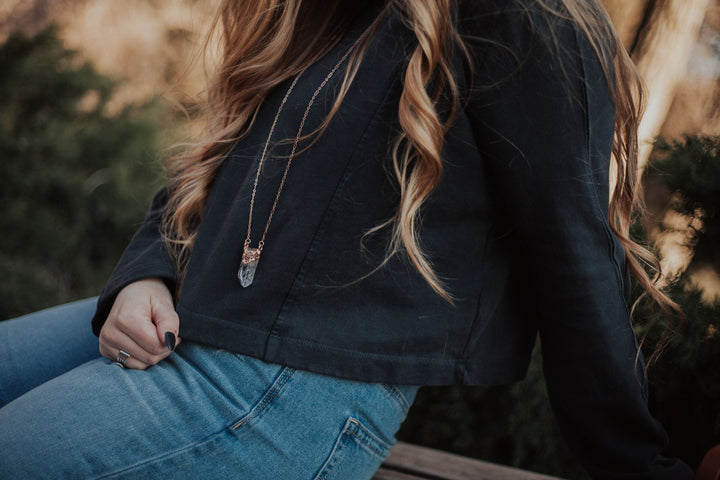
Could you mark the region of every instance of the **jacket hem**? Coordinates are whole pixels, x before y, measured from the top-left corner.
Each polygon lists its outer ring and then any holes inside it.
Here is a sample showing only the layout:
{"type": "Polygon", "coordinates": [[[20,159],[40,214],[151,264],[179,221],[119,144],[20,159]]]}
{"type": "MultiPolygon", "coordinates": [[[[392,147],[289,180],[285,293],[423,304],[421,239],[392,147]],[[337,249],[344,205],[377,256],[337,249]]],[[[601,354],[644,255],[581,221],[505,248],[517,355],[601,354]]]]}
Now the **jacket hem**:
{"type": "MultiPolygon", "coordinates": [[[[411,355],[391,355],[340,348],[302,339],[283,337],[272,334],[269,330],[257,329],[226,320],[197,313],[178,305],[177,310],[181,317],[180,335],[184,340],[208,345],[235,353],[250,356],[265,361],[315,373],[358,381],[404,385],[450,385],[454,384],[491,385],[510,383],[524,378],[526,369],[516,365],[508,365],[503,371],[483,372],[474,368],[472,375],[462,360],[452,358],[411,355]]],[[[489,358],[487,363],[497,363],[497,358],[492,362],[489,358]]]]}

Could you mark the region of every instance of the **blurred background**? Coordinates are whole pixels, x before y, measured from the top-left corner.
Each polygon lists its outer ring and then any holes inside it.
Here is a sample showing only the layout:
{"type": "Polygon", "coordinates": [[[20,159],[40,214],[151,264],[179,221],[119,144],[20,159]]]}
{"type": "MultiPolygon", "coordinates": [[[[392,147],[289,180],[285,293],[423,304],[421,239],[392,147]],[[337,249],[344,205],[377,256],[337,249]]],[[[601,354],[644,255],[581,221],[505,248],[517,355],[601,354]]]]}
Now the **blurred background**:
{"type": "MultiPolygon", "coordinates": [[[[210,66],[198,60],[200,42],[219,0],[124,0],[120,2],[93,0],[4,0],[0,6],[0,166],[2,214],[0,225],[0,318],[9,318],[74,299],[97,295],[142,218],[153,193],[162,182],[162,160],[173,143],[188,139],[194,129],[191,117],[203,87],[204,69],[210,66]]],[[[672,297],[683,307],[688,319],[676,332],[649,373],[652,412],[665,424],[671,439],[670,452],[696,467],[704,453],[720,439],[720,135],[720,0],[604,0],[617,29],[648,85],[648,110],[642,126],[642,160],[649,212],[633,224],[636,239],[653,242],[659,253],[672,297]]],[[[587,479],[560,437],[547,401],[538,351],[525,381],[508,387],[448,387],[423,389],[399,435],[404,440],[571,479],[587,479]]],[[[634,315],[638,335],[647,337],[644,347],[649,354],[666,329],[665,316],[640,303],[634,315]]]]}

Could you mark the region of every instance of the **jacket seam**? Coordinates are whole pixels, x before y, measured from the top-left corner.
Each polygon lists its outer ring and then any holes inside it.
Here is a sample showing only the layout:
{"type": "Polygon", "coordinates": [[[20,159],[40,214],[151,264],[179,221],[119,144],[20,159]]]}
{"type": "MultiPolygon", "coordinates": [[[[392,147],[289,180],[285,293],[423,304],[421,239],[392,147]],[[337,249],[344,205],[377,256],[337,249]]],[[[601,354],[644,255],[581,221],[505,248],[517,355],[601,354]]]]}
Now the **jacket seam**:
{"type": "MultiPolygon", "coordinates": [[[[351,154],[349,155],[347,164],[341,177],[336,186],[319,223],[314,233],[309,246],[302,259],[298,273],[295,277],[269,331],[263,354],[266,359],[271,336],[276,336],[276,327],[284,315],[297,299],[297,290],[307,274],[309,259],[315,257],[322,232],[326,231],[327,220],[330,214],[336,210],[338,194],[346,183],[350,172],[354,170],[351,166],[352,162],[367,143],[368,132],[378,123],[378,113],[388,102],[392,88],[385,88],[385,94],[374,110],[372,115],[364,128],[363,133],[351,154]]],[[[392,71],[387,83],[388,87],[394,83],[399,75],[399,66],[392,71]]]]}
{"type": "MultiPolygon", "coordinates": [[[[487,322],[476,334],[475,331],[481,319],[482,305],[484,290],[484,282],[482,282],[476,297],[476,305],[475,314],[470,326],[467,338],[460,357],[462,365],[466,367],[469,360],[468,351],[470,348],[472,340],[477,340],[483,333],[487,326],[487,322]]],[[[487,251],[489,247],[489,239],[493,229],[491,228],[487,232],[483,249],[481,266],[481,281],[486,278],[485,268],[487,264],[485,260],[487,257],[487,251]]]]}
{"type": "MultiPolygon", "coordinates": [[[[624,289],[621,268],[615,256],[615,246],[612,233],[609,226],[609,220],[600,205],[600,200],[597,192],[597,188],[593,184],[592,193],[593,203],[593,208],[603,221],[602,226],[606,238],[608,250],[608,254],[613,265],[618,289],[625,311],[629,318],[629,311],[626,299],[623,293],[624,289]]],[[[579,65],[582,75],[582,87],[585,104],[585,112],[586,152],[589,164],[592,162],[592,152],[591,148],[592,142],[592,133],[590,127],[590,101],[587,83],[586,61],[580,45],[577,28],[573,25],[574,36],[578,53],[579,61],[579,65]]],[[[592,169],[590,173],[592,176],[592,169]]]]}

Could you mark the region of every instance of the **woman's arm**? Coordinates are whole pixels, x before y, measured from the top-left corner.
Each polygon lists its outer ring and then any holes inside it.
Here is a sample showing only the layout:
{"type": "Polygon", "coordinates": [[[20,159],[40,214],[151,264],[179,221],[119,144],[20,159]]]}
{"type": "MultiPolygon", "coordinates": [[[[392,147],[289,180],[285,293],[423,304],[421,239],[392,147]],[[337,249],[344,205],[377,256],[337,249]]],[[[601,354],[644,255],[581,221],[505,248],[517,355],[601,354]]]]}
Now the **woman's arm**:
{"type": "Polygon", "coordinates": [[[466,22],[466,29],[478,37],[492,38],[494,42],[471,41],[476,58],[475,91],[466,110],[493,182],[506,224],[506,234],[521,262],[528,287],[523,299],[531,305],[540,332],[546,380],[553,408],[569,446],[594,477],[609,479],[689,479],[693,473],[682,462],[660,456],[668,441],[663,429],[648,411],[643,369],[627,307],[629,280],[621,246],[608,227],[608,169],[614,129],[615,109],[608,84],[596,55],[582,33],[567,21],[555,20],[555,42],[538,7],[521,8],[506,6],[517,2],[484,2],[491,14],[479,14],[466,22]]]}
{"type": "Polygon", "coordinates": [[[115,269],[100,295],[96,312],[92,321],[93,332],[98,336],[106,320],[120,291],[128,285],[139,280],[154,278],[159,278],[164,282],[170,292],[175,291],[176,275],[174,265],[166,249],[160,232],[163,210],[167,200],[167,192],[165,188],[157,193],[147,214],[144,222],[133,238],[121,257],[115,269]]]}

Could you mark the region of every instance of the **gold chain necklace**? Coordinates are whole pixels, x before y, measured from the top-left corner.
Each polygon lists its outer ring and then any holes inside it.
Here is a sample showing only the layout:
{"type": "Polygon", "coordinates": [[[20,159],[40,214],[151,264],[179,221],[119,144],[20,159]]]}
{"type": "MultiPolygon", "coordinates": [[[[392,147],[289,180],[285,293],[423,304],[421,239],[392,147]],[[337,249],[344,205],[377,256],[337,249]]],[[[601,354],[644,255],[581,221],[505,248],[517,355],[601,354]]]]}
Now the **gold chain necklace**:
{"type": "Polygon", "coordinates": [[[265,244],[265,239],[282,191],[304,127],[309,112],[317,96],[364,35],[361,35],[345,53],[316,89],[306,107],[300,124],[279,186],[262,236],[256,248],[251,248],[251,233],[254,203],[261,171],[265,160],[269,144],[281,112],[295,86],[307,67],[296,76],[286,92],[278,109],[264,146],[255,176],[250,204],[247,233],[243,248],[241,264],[237,274],[238,279],[242,287],[247,287],[252,284],[262,251],[265,244]]]}

